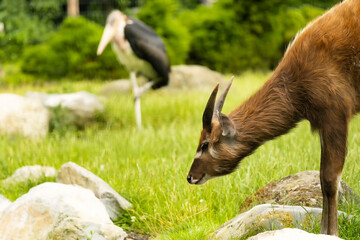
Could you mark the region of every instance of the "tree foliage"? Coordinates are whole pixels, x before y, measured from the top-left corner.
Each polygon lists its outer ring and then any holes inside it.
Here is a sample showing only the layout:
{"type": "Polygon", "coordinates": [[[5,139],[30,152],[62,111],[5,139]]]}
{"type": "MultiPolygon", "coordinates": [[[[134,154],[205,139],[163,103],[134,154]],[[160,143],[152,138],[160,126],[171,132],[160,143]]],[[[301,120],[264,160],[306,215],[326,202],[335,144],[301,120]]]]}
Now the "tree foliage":
{"type": "Polygon", "coordinates": [[[24,0],[2,0],[0,3],[0,22],[4,23],[5,29],[0,35],[0,59],[3,61],[15,60],[21,56],[23,50],[26,46],[39,43],[45,40],[49,37],[49,33],[54,29],[54,22],[61,18],[61,4],[66,0],[54,0],[38,1],[34,0],[30,1],[24,0]]]}
{"type": "Polygon", "coordinates": [[[154,0],[150,1],[146,1],[146,2],[137,15],[138,18],[151,27],[162,37],[165,43],[170,61],[171,64],[179,64],[184,63],[186,59],[188,54],[190,41],[189,36],[188,29],[184,27],[180,20],[177,17],[179,12],[180,6],[177,1],[173,0],[154,0]]]}
{"type": "MultiPolygon", "coordinates": [[[[198,7],[195,11],[185,11],[180,15],[181,20],[189,30],[191,36],[189,56],[187,61],[190,63],[199,63],[219,71],[237,73],[249,68],[260,69],[268,69],[276,66],[283,53],[285,47],[290,39],[294,37],[297,32],[316,16],[321,14],[324,10],[305,5],[295,7],[291,7],[288,2],[278,0],[269,2],[265,0],[248,1],[223,0],[215,3],[212,7],[202,6],[198,7]]],[[[294,6],[296,6],[296,1],[291,1],[294,6]]]]}

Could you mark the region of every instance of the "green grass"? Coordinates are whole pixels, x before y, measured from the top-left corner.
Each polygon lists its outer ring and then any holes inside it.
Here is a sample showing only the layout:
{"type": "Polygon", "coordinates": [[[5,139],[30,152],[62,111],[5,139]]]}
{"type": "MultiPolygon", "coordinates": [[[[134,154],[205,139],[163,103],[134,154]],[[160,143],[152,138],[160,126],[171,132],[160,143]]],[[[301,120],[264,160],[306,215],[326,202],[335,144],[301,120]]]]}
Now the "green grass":
{"type": "MultiPolygon", "coordinates": [[[[131,95],[126,95],[113,97],[104,102],[107,109],[106,124],[95,125],[82,131],[70,131],[63,135],[52,133],[43,140],[35,142],[19,137],[0,137],[0,179],[8,177],[18,168],[25,165],[39,164],[58,168],[65,162],[72,161],[86,168],[105,180],[118,192],[132,203],[135,208],[125,214],[117,223],[125,229],[148,234],[157,239],[202,239],[222,224],[238,214],[239,207],[245,198],[262,186],[291,174],[306,170],[318,170],[320,163],[320,146],[317,134],[312,134],[308,122],[302,122],[288,134],[266,143],[251,156],[243,160],[236,172],[230,175],[212,180],[202,186],[194,186],[187,183],[186,177],[194,157],[202,125],[201,116],[210,92],[194,91],[171,92],[161,91],[147,93],[142,99],[143,131],[137,132],[131,95]],[[133,222],[130,217],[136,217],[133,222]]],[[[348,155],[342,179],[350,185],[356,192],[360,193],[360,150],[358,146],[360,141],[360,117],[355,117],[350,126],[348,155]]],[[[224,107],[224,113],[228,112],[248,97],[261,86],[269,74],[249,72],[235,78],[234,85],[230,91],[224,107]]],[[[100,82],[63,82],[59,84],[46,84],[39,86],[23,86],[1,89],[2,92],[13,92],[22,94],[30,90],[53,92],[68,92],[80,90],[86,90],[97,93],[102,85],[100,82]]],[[[345,239],[356,239],[359,235],[359,226],[360,206],[343,206],[339,208],[355,216],[352,221],[340,220],[340,236],[345,239]]],[[[36,183],[26,186],[12,187],[0,186],[0,192],[13,201],[36,183]]],[[[308,231],[319,233],[319,226],[311,226],[308,231]]]]}

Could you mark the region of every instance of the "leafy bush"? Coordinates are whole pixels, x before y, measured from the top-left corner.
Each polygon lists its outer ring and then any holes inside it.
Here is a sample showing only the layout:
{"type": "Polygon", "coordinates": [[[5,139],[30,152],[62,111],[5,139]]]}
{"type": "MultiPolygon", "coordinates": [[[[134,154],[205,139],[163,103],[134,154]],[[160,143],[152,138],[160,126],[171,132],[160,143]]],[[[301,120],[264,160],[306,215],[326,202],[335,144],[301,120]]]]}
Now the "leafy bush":
{"type": "Polygon", "coordinates": [[[164,41],[166,46],[169,59],[172,65],[184,63],[187,57],[189,49],[190,40],[188,31],[179,20],[176,18],[180,7],[177,1],[173,0],[153,0],[151,1],[146,1],[146,2],[137,15],[138,18],[148,25],[153,28],[155,32],[161,36],[164,41]]]}
{"type": "Polygon", "coordinates": [[[234,18],[234,12],[230,9],[225,9],[214,7],[210,8],[205,6],[201,6],[194,11],[186,11],[182,13],[180,17],[183,23],[189,28],[189,32],[191,32],[191,39],[188,63],[195,63],[208,66],[213,69],[220,71],[230,71],[234,69],[239,69],[239,66],[246,64],[241,62],[242,59],[250,59],[246,51],[241,51],[243,45],[249,46],[254,39],[247,38],[244,29],[237,24],[234,18]]]}
{"type": "Polygon", "coordinates": [[[96,50],[102,34],[103,29],[98,25],[82,17],[66,18],[58,31],[52,35],[50,39],[46,43],[28,48],[25,52],[22,63],[22,70],[23,72],[52,79],[57,79],[66,77],[70,77],[74,79],[117,78],[129,75],[126,71],[118,62],[114,54],[110,48],[106,49],[101,56],[96,56],[96,50]]]}
{"type": "Polygon", "coordinates": [[[43,44],[44,45],[39,45],[32,47],[30,47],[25,51],[24,60],[22,63],[22,70],[27,73],[37,75],[42,75],[50,77],[61,77],[65,75],[67,71],[68,67],[68,63],[64,54],[57,54],[49,45],[43,44]]]}
{"type": "Polygon", "coordinates": [[[195,11],[185,11],[180,14],[180,18],[191,34],[190,52],[187,63],[200,63],[218,71],[237,73],[249,68],[258,69],[267,69],[275,67],[282,56],[285,47],[288,43],[290,39],[294,37],[297,31],[303,27],[312,19],[324,11],[313,7],[307,6],[289,9],[287,4],[278,1],[278,5],[267,1],[245,1],[223,0],[215,3],[212,7],[202,6],[198,7],[195,11]]]}
{"type": "Polygon", "coordinates": [[[298,8],[291,8],[279,14],[279,18],[282,22],[283,27],[282,36],[284,42],[286,43],[292,40],[296,34],[299,30],[306,26],[307,23],[311,21],[311,20],[324,13],[323,9],[316,8],[309,5],[304,5],[298,8]]]}

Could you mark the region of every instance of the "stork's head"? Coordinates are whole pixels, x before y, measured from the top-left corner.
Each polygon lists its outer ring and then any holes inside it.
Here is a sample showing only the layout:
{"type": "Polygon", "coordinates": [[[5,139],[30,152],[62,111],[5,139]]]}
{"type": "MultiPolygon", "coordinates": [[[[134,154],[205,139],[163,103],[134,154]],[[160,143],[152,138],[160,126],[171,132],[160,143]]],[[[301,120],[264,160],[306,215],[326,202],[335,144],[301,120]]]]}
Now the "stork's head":
{"type": "Polygon", "coordinates": [[[124,36],[124,28],[128,20],[129,20],[127,16],[120,11],[118,10],[113,10],[109,15],[107,18],[106,24],[102,37],[98,46],[97,53],[97,55],[101,55],[103,51],[110,41],[115,40],[113,39],[117,36],[123,38],[124,36]]]}

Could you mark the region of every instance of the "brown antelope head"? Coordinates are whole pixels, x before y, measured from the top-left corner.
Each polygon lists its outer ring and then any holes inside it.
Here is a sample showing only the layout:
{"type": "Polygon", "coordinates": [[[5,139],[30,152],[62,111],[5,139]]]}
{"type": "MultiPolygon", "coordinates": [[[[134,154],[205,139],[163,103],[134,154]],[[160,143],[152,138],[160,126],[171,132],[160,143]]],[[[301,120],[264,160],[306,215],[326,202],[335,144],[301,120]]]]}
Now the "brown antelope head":
{"type": "Polygon", "coordinates": [[[238,157],[235,145],[236,145],[236,127],[232,120],[226,115],[221,113],[222,108],[227,94],[232,83],[233,76],[228,83],[224,91],[216,102],[215,101],[219,85],[216,86],[209,99],[203,114],[203,129],[200,138],[199,143],[195,157],[189,173],[187,177],[187,181],[192,184],[203,184],[209,179],[231,173],[236,168],[238,161],[237,162],[238,157]]]}

